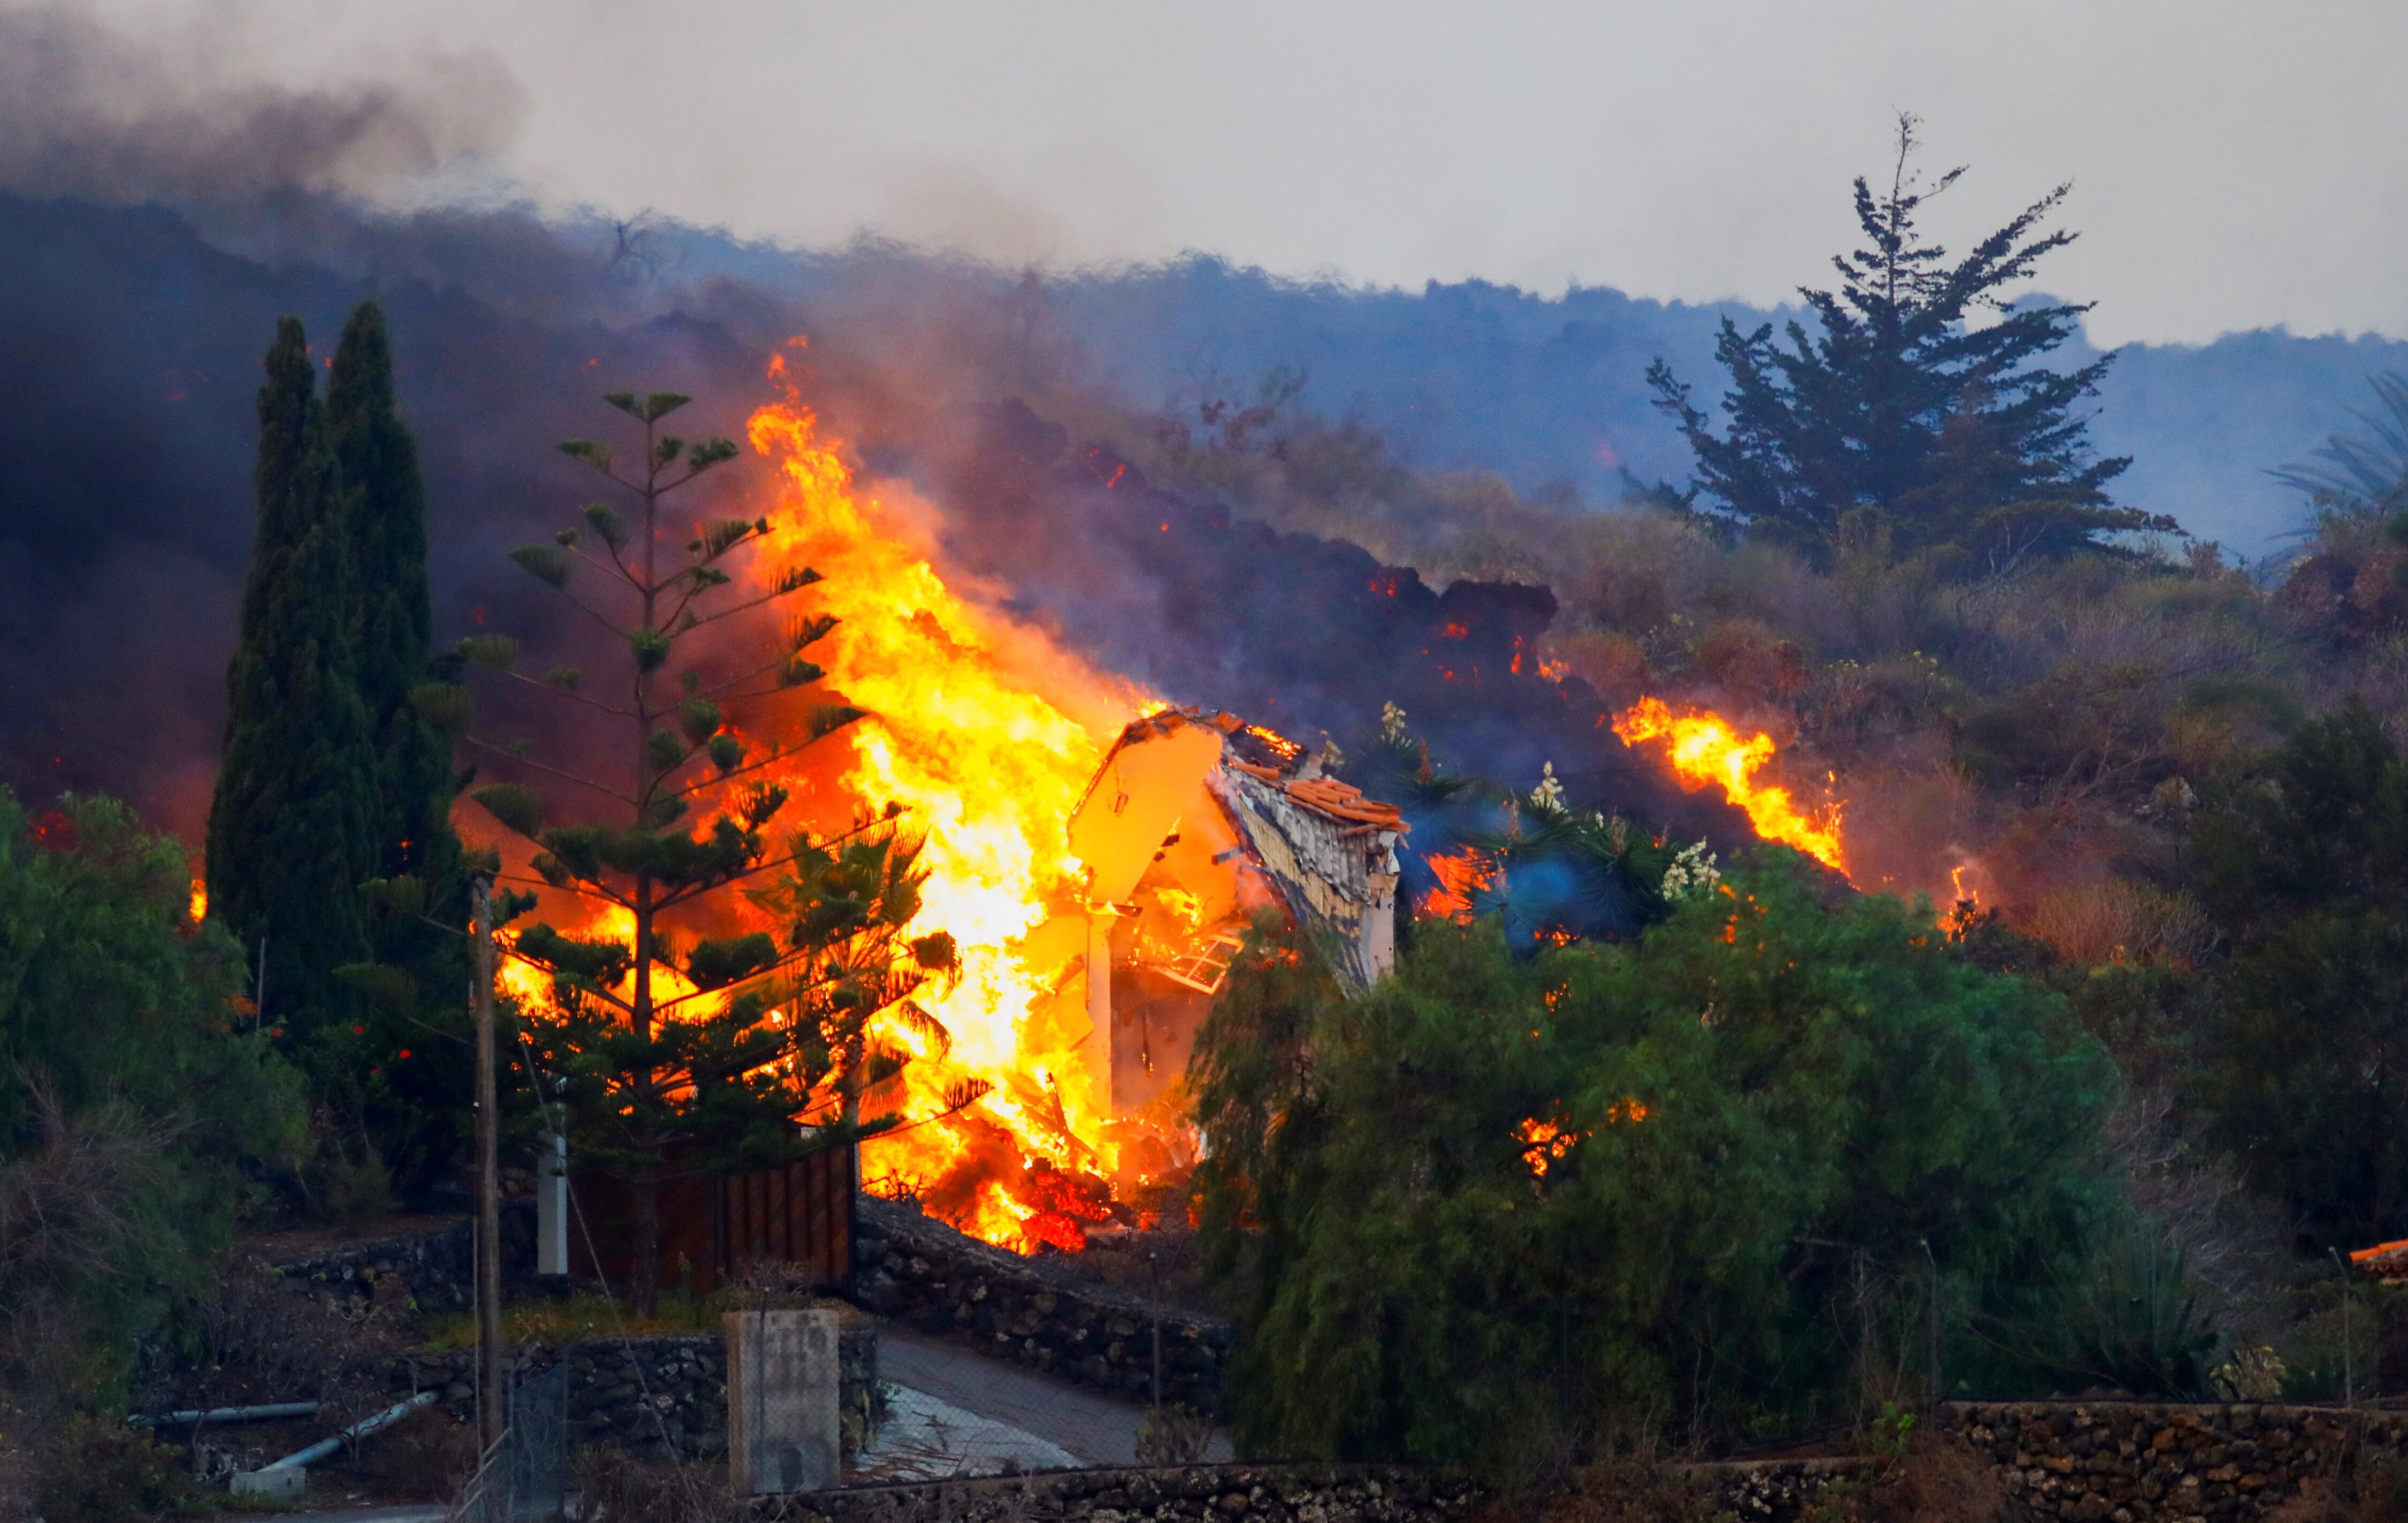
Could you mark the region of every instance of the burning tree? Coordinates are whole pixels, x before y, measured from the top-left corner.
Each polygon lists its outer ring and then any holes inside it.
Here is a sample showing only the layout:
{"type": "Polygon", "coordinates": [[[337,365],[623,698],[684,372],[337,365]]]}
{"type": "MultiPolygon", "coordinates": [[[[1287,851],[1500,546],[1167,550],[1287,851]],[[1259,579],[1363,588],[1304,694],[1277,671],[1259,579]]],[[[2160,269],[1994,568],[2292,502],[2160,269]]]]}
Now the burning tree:
{"type": "MultiPolygon", "coordinates": [[[[687,442],[659,426],[688,397],[619,393],[603,398],[643,428],[641,467],[624,473],[602,443],[574,439],[560,447],[634,498],[633,521],[607,503],[587,505],[582,526],[511,553],[518,564],[624,639],[624,668],[610,697],[591,692],[581,669],[561,666],[536,679],[516,671],[516,642],[493,635],[462,641],[459,657],[598,714],[626,738],[630,766],[622,782],[593,776],[582,762],[532,760],[525,748],[469,736],[469,743],[603,803],[609,821],[557,817],[544,793],[520,781],[485,784],[470,796],[507,828],[534,844],[533,874],[599,912],[577,926],[534,923],[517,934],[511,952],[549,990],[524,1011],[567,1113],[572,1148],[629,1185],[634,1207],[636,1298],[649,1308],[660,1280],[659,1185],[671,1171],[782,1162],[893,1127],[897,1117],[865,1118],[860,1096],[899,1072],[906,1054],[870,1032],[880,1015],[917,1028],[922,1046],[943,1042],[943,1029],[910,1001],[922,981],[954,966],[950,936],[903,933],[919,907],[918,843],[900,835],[893,809],[828,836],[772,835],[790,793],[766,776],[863,713],[825,700],[810,703],[791,741],[752,753],[730,726],[726,709],[811,689],[824,674],[803,654],[836,625],[828,615],[789,618],[765,657],[731,670],[688,643],[702,630],[789,597],[821,579],[810,568],[786,568],[754,595],[723,601],[732,557],[769,531],[764,519],[710,519],[665,557],[661,521],[665,500],[738,453],[724,438],[687,442]],[[772,928],[689,936],[686,925],[728,926],[747,900],[772,928]],[[571,589],[579,572],[600,578],[616,612],[571,589]],[[776,880],[726,903],[711,898],[774,872],[776,880]]],[[[454,726],[466,728],[466,693],[454,687],[446,697],[454,726]]],[[[504,919],[532,909],[534,894],[506,894],[504,919]]]]}

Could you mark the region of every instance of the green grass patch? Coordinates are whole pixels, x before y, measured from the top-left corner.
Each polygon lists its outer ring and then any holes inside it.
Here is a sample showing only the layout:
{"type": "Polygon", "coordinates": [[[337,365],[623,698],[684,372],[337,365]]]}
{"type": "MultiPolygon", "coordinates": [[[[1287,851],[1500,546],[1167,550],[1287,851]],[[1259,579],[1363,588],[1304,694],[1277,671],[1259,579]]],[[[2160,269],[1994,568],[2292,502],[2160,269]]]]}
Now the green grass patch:
{"type": "MultiPolygon", "coordinates": [[[[758,1293],[732,1290],[699,1296],[665,1291],[652,1315],[639,1316],[615,1298],[591,1290],[559,1300],[526,1301],[504,1306],[503,1339],[510,1344],[558,1344],[596,1338],[720,1331],[725,1313],[758,1308],[762,1302],[758,1293]]],[[[427,1348],[443,1349],[474,1347],[478,1331],[473,1313],[464,1311],[428,1318],[427,1348]]],[[[844,1302],[804,1295],[778,1295],[768,1299],[771,1309],[833,1308],[850,1318],[860,1315],[844,1302]]]]}

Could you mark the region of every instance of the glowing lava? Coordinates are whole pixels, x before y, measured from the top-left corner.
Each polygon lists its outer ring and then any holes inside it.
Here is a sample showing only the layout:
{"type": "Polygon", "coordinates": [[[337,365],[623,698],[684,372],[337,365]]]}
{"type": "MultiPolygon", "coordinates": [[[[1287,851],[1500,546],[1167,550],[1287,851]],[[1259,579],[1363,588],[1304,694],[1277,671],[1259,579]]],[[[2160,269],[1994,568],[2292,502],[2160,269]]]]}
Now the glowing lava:
{"type": "Polygon", "coordinates": [[[1756,782],[1756,775],[1776,756],[1776,742],[1762,731],[1744,739],[1727,720],[1708,711],[1695,710],[1677,714],[1661,699],[1642,697],[1614,720],[1613,732],[1627,744],[1662,740],[1677,778],[1690,791],[1719,783],[1729,801],[1746,812],[1759,837],[1792,846],[1843,874],[1847,871],[1841,832],[1841,808],[1836,802],[1811,812],[1800,808],[1787,788],[1756,782]]]}

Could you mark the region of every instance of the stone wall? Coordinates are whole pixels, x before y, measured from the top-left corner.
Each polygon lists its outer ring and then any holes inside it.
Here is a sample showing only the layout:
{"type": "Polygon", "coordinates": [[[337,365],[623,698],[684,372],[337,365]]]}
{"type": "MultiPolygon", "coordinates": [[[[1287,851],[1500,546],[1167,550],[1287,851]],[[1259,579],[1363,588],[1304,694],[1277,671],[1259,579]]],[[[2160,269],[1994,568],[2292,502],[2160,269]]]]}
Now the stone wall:
{"type": "Polygon", "coordinates": [[[1173,1519],[1254,1519],[1268,1523],[1456,1523],[1472,1516],[1484,1498],[1463,1478],[1401,1468],[1227,1465],[1143,1470],[1104,1470],[1052,1473],[1033,1476],[860,1488],[813,1496],[798,1510],[787,1500],[780,1516],[814,1523],[1008,1523],[1038,1516],[1068,1523],[1165,1523],[1173,1519]]]}
{"type": "MultiPolygon", "coordinates": [[[[722,1334],[697,1333],[595,1340],[521,1351],[528,1372],[539,1374],[565,1361],[569,1367],[566,1400],[569,1439],[576,1445],[609,1444],[647,1458],[666,1458],[671,1449],[687,1458],[720,1457],[727,1450],[726,1356],[722,1334]]],[[[840,1415],[848,1449],[865,1447],[874,1431],[878,1377],[875,1329],[865,1321],[853,1320],[840,1331],[840,1415]]],[[[442,1390],[444,1406],[465,1420],[474,1408],[475,1351],[460,1349],[418,1354],[392,1361],[385,1383],[397,1395],[432,1388],[442,1390]]]]}
{"type": "Polygon", "coordinates": [[[1025,1258],[968,1237],[906,1205],[864,1196],[857,1204],[854,1299],[863,1308],[988,1354],[1081,1381],[1129,1399],[1153,1400],[1157,1329],[1160,1342],[1161,1399],[1208,1412],[1218,1411],[1222,1375],[1233,1335],[1226,1324],[1085,1283],[1039,1258],[1025,1258]]]}
{"type": "MultiPolygon", "coordinates": [[[[1952,1403],[1933,1418],[1939,1430],[1960,1436],[1990,1462],[2005,1495],[2007,1517],[2024,1523],[2057,1519],[2094,1523],[2248,1523],[2299,1493],[2302,1482],[2345,1477],[2376,1456],[2399,1464],[2408,1453],[2408,1413],[2278,1406],[2061,1403],[1952,1403]]],[[[984,1523],[1039,1516],[1073,1523],[1224,1523],[1240,1518],[1283,1523],[1453,1523],[1474,1516],[1488,1499],[1464,1477],[1411,1468],[1230,1465],[1149,1470],[1102,1470],[855,1489],[815,1496],[780,1515],[822,1523],[984,1523]]],[[[1701,1464],[1652,1472],[1586,1472],[1581,1485],[1629,1500],[1633,1488],[1696,1487],[1699,1505],[1666,1503],[1681,1516],[1717,1516],[1752,1523],[1790,1523],[1835,1509],[1816,1502],[1834,1486],[1852,1488],[1872,1482],[1883,1462],[1842,1457],[1701,1464]]]]}
{"type": "MultiPolygon", "coordinates": [[[[364,1298],[376,1280],[392,1275],[405,1282],[422,1311],[447,1311],[469,1307],[475,1300],[472,1220],[462,1216],[436,1228],[359,1239],[296,1255],[270,1255],[270,1265],[285,1277],[364,1298]]],[[[535,1275],[537,1220],[532,1200],[505,1198],[500,1212],[504,1290],[509,1299],[559,1294],[559,1281],[535,1275]]]]}
{"type": "Polygon", "coordinates": [[[406,1285],[422,1311],[448,1311],[472,1305],[474,1274],[471,1226],[464,1219],[438,1229],[343,1243],[308,1255],[271,1265],[285,1278],[348,1296],[367,1297],[379,1279],[396,1278],[406,1285]]]}
{"type": "Polygon", "coordinates": [[[2408,1413],[2253,1404],[2199,1405],[2103,1402],[2100,1403],[1951,1404],[1941,1415],[1942,1427],[1963,1436],[1998,1469],[2014,1516],[2139,1523],[2158,1519],[2249,1520],[2298,1493],[2303,1480],[2344,1476],[2373,1453],[2398,1458],[2408,1440],[2408,1413]]]}

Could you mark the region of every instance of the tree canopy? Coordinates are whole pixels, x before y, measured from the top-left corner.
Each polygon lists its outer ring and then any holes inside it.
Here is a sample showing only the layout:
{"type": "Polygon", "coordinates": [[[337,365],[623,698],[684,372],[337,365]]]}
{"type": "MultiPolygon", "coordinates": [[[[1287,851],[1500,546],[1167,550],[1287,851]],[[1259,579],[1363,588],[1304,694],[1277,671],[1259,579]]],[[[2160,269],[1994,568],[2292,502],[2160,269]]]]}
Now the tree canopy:
{"type": "Polygon", "coordinates": [[[339,1089],[382,1166],[406,1191],[444,1171],[466,1144],[471,1057],[463,990],[469,971],[462,927],[468,915],[461,847],[449,817],[455,787],[452,743],[414,701],[430,676],[431,611],[423,491],[414,438],[398,414],[387,323],[378,304],[366,301],[351,311],[330,366],[326,422],[352,547],[358,590],[351,635],[355,681],[366,713],[375,801],[373,879],[410,877],[418,886],[411,914],[371,899],[367,937],[376,965],[402,975],[367,984],[386,996],[372,1001],[357,1030],[336,1028],[324,1080],[339,1089]]]}
{"type": "Polygon", "coordinates": [[[1837,289],[1800,288],[1815,326],[1791,320],[1780,343],[1769,323],[1748,332],[1725,319],[1715,352],[1730,379],[1722,434],[1661,358],[1649,370],[1658,407],[1677,422],[1696,454],[1698,487],[1716,503],[1712,515],[1756,534],[1827,553],[1845,533],[1886,535],[1898,552],[1944,551],[1976,568],[2000,568],[2025,557],[2101,548],[2104,532],[2174,529],[2173,520],[2111,503],[2106,487],[2130,462],[2092,457],[2078,403],[2096,393],[2112,355],[2066,371],[2040,363],[2075,335],[2086,305],[2011,302],[2005,292],[2076,235],[2042,226],[2069,191],[2060,185],[1956,259],[1924,237],[1916,219],[1926,204],[1953,186],[1964,171],[1954,168],[1928,185],[1911,171],[1914,119],[1901,116],[1892,183],[1879,194],[1860,177],[1855,183],[1855,211],[1866,246],[1835,257],[1837,289]]]}
{"type": "Polygon", "coordinates": [[[258,397],[257,524],[236,653],[229,668],[227,728],[206,841],[210,912],[231,929],[256,963],[264,939],[269,983],[262,992],[268,1020],[298,1043],[351,1025],[362,1003],[335,970],[362,960],[369,950],[361,884],[376,875],[380,809],[372,757],[370,713],[359,689],[356,619],[358,568],[347,494],[341,489],[304,329],[296,319],[285,318],[265,360],[266,378],[258,397]]]}
{"type": "Polygon", "coordinates": [[[125,808],[104,798],[69,797],[31,825],[13,797],[0,789],[0,1356],[9,1390],[22,1401],[31,1387],[106,1385],[122,1372],[137,1337],[158,1326],[173,1294],[193,1285],[206,1255],[224,1244],[263,1166],[288,1168],[301,1157],[307,1111],[298,1076],[234,1008],[242,985],[242,951],[221,926],[192,921],[190,873],[183,843],[144,832],[125,808]]]}
{"type": "Polygon", "coordinates": [[[2230,946],[2209,1077],[2217,1126],[2251,1180],[2286,1203],[2314,1237],[2345,1250],[2408,1234],[2408,1028],[2399,1014],[2408,1004],[2408,765],[2369,708],[2355,699],[2334,713],[2304,724],[2262,769],[2227,788],[2199,826],[2204,898],[2230,946]]]}
{"type": "Polygon", "coordinates": [[[1423,923],[1395,975],[1350,1004],[1295,949],[1258,940],[1212,1013],[1190,1072],[1211,1153],[1198,1173],[1208,1244],[1240,1297],[1244,1330],[1230,1393],[1241,1441],[1261,1451],[1517,1464],[1605,1455],[1625,1444],[1769,1434],[1843,1412],[1863,1364],[1920,1367],[1919,1316],[1935,1276],[1956,1332],[2044,1282],[2050,1262],[2077,1251],[2114,1207],[2096,1146],[2115,1075],[2056,996],[1953,958],[1927,912],[1871,897],[1827,913],[1799,879],[1778,868],[1734,872],[1632,944],[1575,943],[1516,958],[1498,921],[1423,923]]]}
{"type": "MultiPolygon", "coordinates": [[[[824,837],[774,828],[791,798],[776,769],[863,714],[810,692],[824,673],[804,654],[836,625],[831,615],[798,616],[708,648],[694,636],[795,596],[821,579],[806,566],[767,569],[757,589],[723,597],[738,565],[769,535],[766,518],[706,519],[681,545],[663,546],[665,500],[738,453],[727,438],[682,439],[661,425],[690,400],[677,393],[613,393],[602,399],[642,429],[639,463],[623,469],[602,442],[572,439],[561,448],[619,487],[635,511],[589,503],[582,524],[511,553],[519,566],[622,635],[609,679],[588,685],[582,668],[555,667],[539,679],[518,672],[516,642],[494,635],[462,641],[458,656],[599,715],[624,739],[632,768],[595,767],[591,756],[536,762],[529,746],[468,736],[502,767],[573,786],[575,803],[518,780],[482,784],[470,797],[505,827],[531,843],[534,879],[576,908],[520,931],[511,955],[549,976],[552,1002],[526,1013],[566,1106],[564,1124],[582,1162],[618,1173],[633,1193],[636,1296],[648,1306],[659,1286],[658,1185],[667,1172],[785,1161],[897,1123],[896,1116],[864,1120],[858,1097],[900,1070],[904,1051],[868,1039],[868,1023],[890,1010],[939,1043],[944,1031],[909,1001],[922,978],[953,970],[949,936],[904,937],[924,876],[890,816],[865,816],[824,837]],[[731,717],[807,697],[772,743],[746,743],[731,717]],[[736,924],[738,892],[773,921],[768,930],[736,924]],[[622,914],[624,931],[594,921],[599,911],[622,914]]],[[[453,688],[448,704],[455,725],[469,720],[467,692],[453,688]]],[[[509,914],[533,908],[534,896],[510,893],[509,914]]]]}

